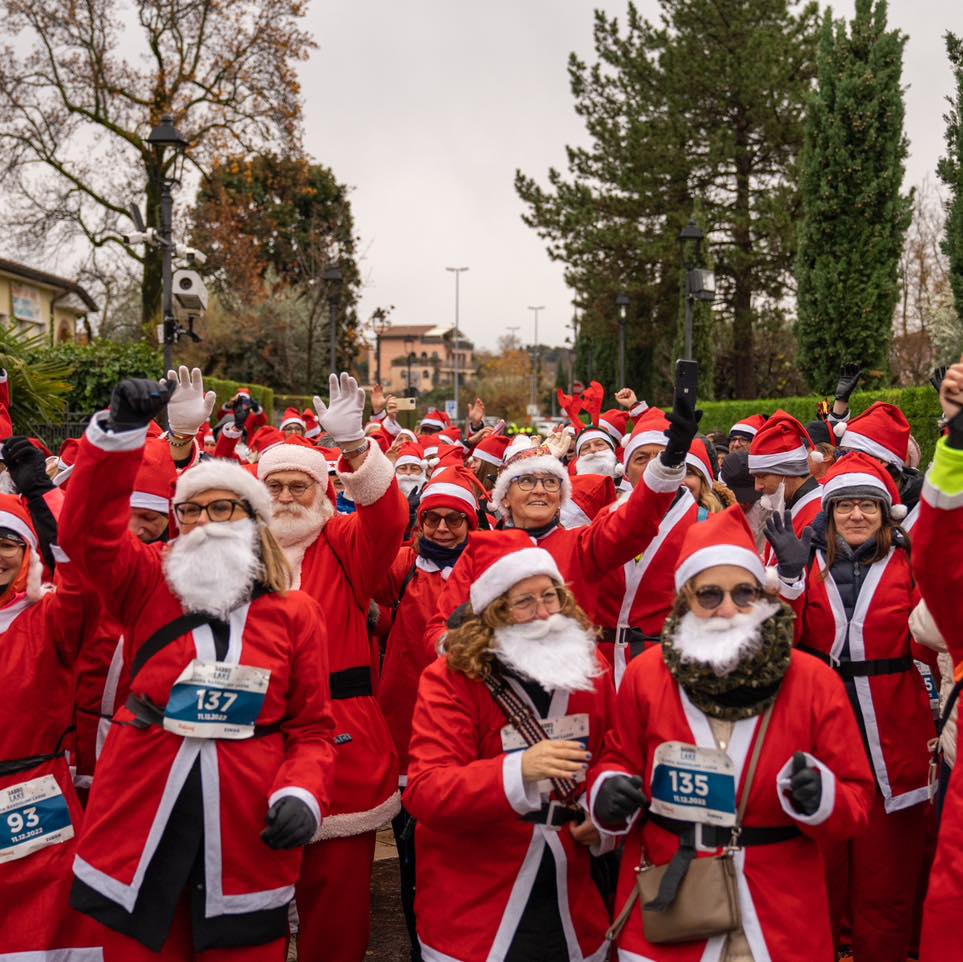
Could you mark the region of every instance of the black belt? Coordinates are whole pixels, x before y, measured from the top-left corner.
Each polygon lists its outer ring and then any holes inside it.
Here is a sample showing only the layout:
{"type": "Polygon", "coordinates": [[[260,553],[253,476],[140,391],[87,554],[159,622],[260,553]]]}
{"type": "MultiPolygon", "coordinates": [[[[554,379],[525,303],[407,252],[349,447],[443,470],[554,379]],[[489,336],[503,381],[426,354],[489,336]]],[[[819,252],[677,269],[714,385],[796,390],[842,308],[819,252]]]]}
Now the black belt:
{"type": "Polygon", "coordinates": [[[357,666],[329,674],[331,700],[342,700],[373,695],[373,689],[371,671],[369,666],[357,666]]]}
{"type": "Polygon", "coordinates": [[[607,642],[617,644],[621,643],[626,645],[629,649],[631,657],[636,657],[652,646],[660,643],[661,637],[647,634],[640,629],[628,626],[621,626],[617,628],[603,628],[602,633],[602,639],[607,642]]]}
{"type": "Polygon", "coordinates": [[[64,756],[65,752],[62,746],[68,734],[75,730],[71,725],[64,731],[52,753],[0,761],[0,776],[10,775],[29,770],[37,767],[42,764],[64,756]]]}
{"type": "Polygon", "coordinates": [[[829,655],[804,645],[800,645],[797,649],[816,657],[831,667],[844,679],[853,679],[857,677],[868,677],[901,673],[911,670],[914,666],[913,658],[907,656],[899,658],[836,662],[829,655]]]}
{"type": "MultiPolygon", "coordinates": [[[[732,828],[728,827],[699,823],[699,831],[695,832],[696,824],[650,812],[647,817],[650,822],[680,837],[692,831],[694,835],[701,834],[700,843],[707,848],[726,848],[732,839],[732,828]]],[[[792,825],[773,827],[744,827],[739,831],[737,844],[739,847],[775,844],[791,840],[801,835],[799,827],[792,825]]]]}
{"type": "MultiPolygon", "coordinates": [[[[135,717],[135,722],[131,726],[142,730],[152,726],[158,726],[162,727],[165,711],[145,698],[132,694],[128,698],[125,706],[135,717]]],[[[254,737],[262,737],[281,732],[280,723],[271,725],[254,725],[254,737]]]]}
{"type": "Polygon", "coordinates": [[[559,828],[566,824],[574,822],[582,823],[586,814],[583,809],[568,807],[556,801],[552,801],[543,805],[541,809],[521,816],[521,820],[526,822],[544,825],[550,828],[559,828]]]}

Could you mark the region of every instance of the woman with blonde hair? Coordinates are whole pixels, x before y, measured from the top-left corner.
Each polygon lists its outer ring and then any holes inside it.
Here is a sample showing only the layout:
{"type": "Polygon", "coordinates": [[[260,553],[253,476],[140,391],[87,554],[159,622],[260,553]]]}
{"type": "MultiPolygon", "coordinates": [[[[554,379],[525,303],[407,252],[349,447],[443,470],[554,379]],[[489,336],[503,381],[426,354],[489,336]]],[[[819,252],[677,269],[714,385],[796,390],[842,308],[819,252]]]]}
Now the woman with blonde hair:
{"type": "Polygon", "coordinates": [[[708,446],[702,438],[695,437],[686,456],[686,474],[684,483],[699,506],[698,520],[702,521],[736,503],[736,498],[733,492],[722,483],[716,480],[713,462],[708,446]]]}
{"type": "Polygon", "coordinates": [[[582,802],[585,771],[608,726],[614,691],[609,671],[596,653],[595,632],[563,582],[553,557],[521,531],[477,532],[468,539],[475,577],[470,593],[471,615],[446,636],[447,652],[423,673],[414,715],[405,805],[417,822],[416,916],[422,957],[428,962],[596,962],[603,957],[607,911],[591,877],[589,847],[599,840],[582,802]]]}

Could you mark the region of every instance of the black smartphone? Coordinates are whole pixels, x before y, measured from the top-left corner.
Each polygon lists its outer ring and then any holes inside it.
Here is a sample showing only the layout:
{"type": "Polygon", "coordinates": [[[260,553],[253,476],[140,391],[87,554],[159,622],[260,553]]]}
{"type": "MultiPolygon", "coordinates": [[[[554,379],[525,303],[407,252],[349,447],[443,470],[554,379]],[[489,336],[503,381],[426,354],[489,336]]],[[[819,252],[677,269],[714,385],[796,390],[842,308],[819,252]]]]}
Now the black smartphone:
{"type": "Polygon", "coordinates": [[[694,360],[687,360],[681,359],[676,361],[675,400],[685,399],[694,411],[697,401],[698,363],[694,360]]]}

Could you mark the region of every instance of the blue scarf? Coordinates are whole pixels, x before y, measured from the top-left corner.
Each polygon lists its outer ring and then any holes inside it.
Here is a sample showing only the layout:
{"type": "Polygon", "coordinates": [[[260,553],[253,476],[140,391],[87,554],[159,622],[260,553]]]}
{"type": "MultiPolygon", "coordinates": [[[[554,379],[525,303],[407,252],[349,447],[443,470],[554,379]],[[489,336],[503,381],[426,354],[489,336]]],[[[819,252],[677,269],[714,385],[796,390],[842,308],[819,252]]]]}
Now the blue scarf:
{"type": "Polygon", "coordinates": [[[442,570],[455,564],[467,545],[467,539],[454,547],[448,548],[429,540],[425,537],[420,537],[418,545],[418,554],[422,557],[438,566],[442,570]]]}

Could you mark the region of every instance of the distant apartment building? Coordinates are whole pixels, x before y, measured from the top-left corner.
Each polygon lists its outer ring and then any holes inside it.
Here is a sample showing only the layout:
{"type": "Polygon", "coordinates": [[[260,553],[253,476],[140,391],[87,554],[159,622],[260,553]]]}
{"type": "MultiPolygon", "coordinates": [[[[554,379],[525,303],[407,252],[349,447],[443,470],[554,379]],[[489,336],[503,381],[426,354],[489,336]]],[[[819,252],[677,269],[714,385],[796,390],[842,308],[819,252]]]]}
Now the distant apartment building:
{"type": "Polygon", "coordinates": [[[72,280],[5,259],[0,259],[0,325],[7,327],[14,326],[25,334],[46,335],[54,343],[75,340],[79,320],[98,311],[98,306],[84,288],[72,280]]]}
{"type": "MultiPolygon", "coordinates": [[[[453,385],[455,369],[459,371],[462,382],[473,374],[473,343],[452,327],[447,328],[431,325],[396,325],[388,329],[380,339],[380,374],[387,393],[402,395],[410,386],[420,394],[453,385]]],[[[372,344],[368,353],[368,369],[373,382],[379,367],[376,346],[372,344]]]]}

